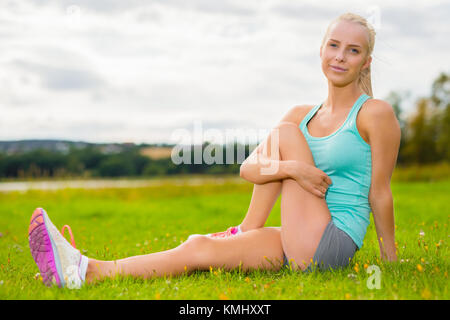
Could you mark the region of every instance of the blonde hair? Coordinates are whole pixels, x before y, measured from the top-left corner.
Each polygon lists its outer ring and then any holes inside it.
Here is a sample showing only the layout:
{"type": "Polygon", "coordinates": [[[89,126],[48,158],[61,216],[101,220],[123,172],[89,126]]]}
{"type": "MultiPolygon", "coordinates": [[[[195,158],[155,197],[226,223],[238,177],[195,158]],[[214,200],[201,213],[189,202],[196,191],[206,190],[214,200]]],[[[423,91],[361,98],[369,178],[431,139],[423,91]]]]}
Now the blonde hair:
{"type": "MultiPolygon", "coordinates": [[[[371,55],[373,51],[375,42],[375,36],[376,32],[372,25],[363,17],[359,15],[353,13],[347,12],[334,19],[329,25],[326,32],[321,45],[323,47],[326,41],[331,28],[334,24],[340,21],[346,21],[356,23],[366,28],[368,35],[368,47],[367,58],[371,55]]],[[[358,80],[358,84],[361,90],[368,95],[373,97],[373,94],[371,82],[371,64],[369,67],[361,71],[358,80]]]]}

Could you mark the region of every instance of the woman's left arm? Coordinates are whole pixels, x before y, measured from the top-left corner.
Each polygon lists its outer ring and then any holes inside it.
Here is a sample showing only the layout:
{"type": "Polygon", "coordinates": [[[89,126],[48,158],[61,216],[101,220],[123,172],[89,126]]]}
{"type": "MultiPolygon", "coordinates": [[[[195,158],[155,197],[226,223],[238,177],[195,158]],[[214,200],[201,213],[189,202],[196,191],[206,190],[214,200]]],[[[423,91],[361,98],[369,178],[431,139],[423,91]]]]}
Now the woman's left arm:
{"type": "Polygon", "coordinates": [[[371,147],[372,159],[372,170],[371,183],[369,195],[369,201],[371,206],[379,244],[381,258],[391,261],[397,261],[395,241],[395,230],[393,200],[390,184],[391,177],[396,164],[400,145],[401,131],[399,123],[391,105],[381,100],[372,99],[371,104],[367,109],[369,116],[369,121],[365,121],[371,147]]]}

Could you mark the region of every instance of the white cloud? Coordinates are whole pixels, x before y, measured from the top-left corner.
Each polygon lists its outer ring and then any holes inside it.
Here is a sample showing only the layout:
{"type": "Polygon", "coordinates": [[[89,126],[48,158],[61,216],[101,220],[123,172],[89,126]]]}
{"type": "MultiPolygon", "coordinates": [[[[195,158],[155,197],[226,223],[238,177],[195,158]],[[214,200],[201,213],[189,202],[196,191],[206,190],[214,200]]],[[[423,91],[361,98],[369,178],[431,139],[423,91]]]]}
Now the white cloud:
{"type": "MultiPolygon", "coordinates": [[[[279,1],[196,1],[168,0],[161,1],[81,0],[4,1],[0,6],[0,110],[0,139],[60,138],[91,141],[114,141],[159,142],[168,141],[173,130],[192,127],[193,120],[200,120],[221,130],[234,127],[271,128],[294,104],[319,104],[326,98],[327,84],[320,67],[319,47],[329,22],[343,11],[351,11],[368,16],[370,6],[353,2],[279,1]]],[[[374,93],[377,98],[383,98],[392,90],[409,90],[416,96],[429,94],[432,80],[442,71],[448,71],[448,24],[449,4],[439,1],[410,1],[393,5],[387,1],[376,1],[370,5],[380,10],[380,25],[377,34],[372,71],[374,93]]]]}

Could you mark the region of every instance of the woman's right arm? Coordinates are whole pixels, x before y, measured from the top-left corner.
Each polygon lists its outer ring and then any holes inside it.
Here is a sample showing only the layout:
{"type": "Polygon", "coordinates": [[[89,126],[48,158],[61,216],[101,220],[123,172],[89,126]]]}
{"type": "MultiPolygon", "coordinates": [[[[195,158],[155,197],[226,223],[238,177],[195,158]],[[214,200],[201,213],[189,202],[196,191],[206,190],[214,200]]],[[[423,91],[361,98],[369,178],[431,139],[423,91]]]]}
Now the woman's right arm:
{"type": "MultiPolygon", "coordinates": [[[[262,184],[274,181],[282,180],[290,177],[295,165],[294,161],[284,161],[280,159],[278,141],[277,136],[274,136],[277,132],[277,125],[271,132],[268,137],[257,146],[245,161],[241,164],[240,171],[240,176],[244,179],[255,184],[262,184]]],[[[279,123],[286,122],[290,122],[294,123],[298,126],[306,113],[307,113],[307,106],[296,106],[288,111],[283,117],[279,123]]]]}
{"type": "Polygon", "coordinates": [[[269,182],[283,180],[283,179],[292,178],[293,173],[297,168],[297,161],[289,160],[278,160],[272,159],[261,151],[263,145],[259,145],[241,165],[240,168],[240,176],[244,179],[255,184],[264,184],[269,182]]]}
{"type": "Polygon", "coordinates": [[[259,154],[257,150],[255,155],[251,155],[251,161],[245,162],[241,165],[240,176],[244,179],[255,184],[264,184],[272,181],[276,181],[290,178],[294,180],[303,188],[307,191],[323,199],[327,190],[332,181],[326,173],[312,165],[298,160],[272,160],[263,154],[259,154]],[[265,171],[266,169],[266,173],[260,173],[265,171]]]}
{"type": "MultiPolygon", "coordinates": [[[[278,181],[290,178],[295,180],[306,190],[319,197],[323,198],[329,185],[332,183],[331,179],[321,170],[312,165],[301,161],[293,160],[280,160],[278,145],[274,149],[271,145],[271,134],[269,137],[258,145],[249,156],[241,165],[240,170],[240,176],[244,179],[255,184],[263,184],[274,181],[278,181]]],[[[299,106],[290,110],[283,118],[280,122],[293,122],[298,126],[311,107],[309,106],[299,106]]]]}

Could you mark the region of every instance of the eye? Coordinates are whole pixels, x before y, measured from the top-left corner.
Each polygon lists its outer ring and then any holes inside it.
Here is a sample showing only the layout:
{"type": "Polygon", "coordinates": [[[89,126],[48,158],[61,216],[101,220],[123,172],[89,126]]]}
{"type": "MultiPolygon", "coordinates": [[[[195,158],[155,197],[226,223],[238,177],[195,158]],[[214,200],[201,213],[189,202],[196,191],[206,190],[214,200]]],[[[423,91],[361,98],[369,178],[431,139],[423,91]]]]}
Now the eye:
{"type": "Polygon", "coordinates": [[[351,49],[354,50],[355,53],[359,53],[360,52],[356,49],[351,49]]]}

